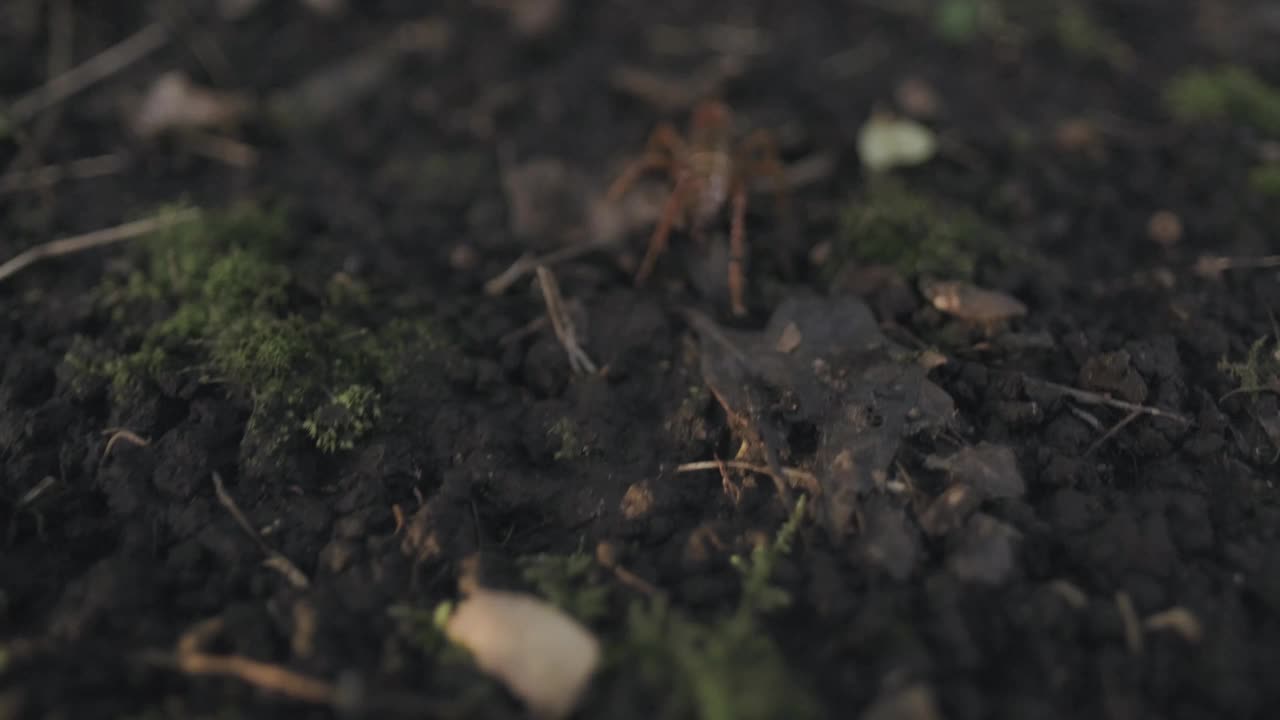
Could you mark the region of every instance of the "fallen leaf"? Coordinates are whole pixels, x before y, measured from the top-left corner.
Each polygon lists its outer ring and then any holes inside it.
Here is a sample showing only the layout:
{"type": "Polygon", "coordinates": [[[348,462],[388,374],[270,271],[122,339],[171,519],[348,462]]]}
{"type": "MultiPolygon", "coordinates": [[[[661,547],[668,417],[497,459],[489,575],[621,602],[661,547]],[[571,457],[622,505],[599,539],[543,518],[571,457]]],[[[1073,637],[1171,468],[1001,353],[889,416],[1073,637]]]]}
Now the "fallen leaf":
{"type": "Polygon", "coordinates": [[[154,137],[169,131],[203,129],[230,126],[239,122],[252,110],[252,103],[242,94],[219,91],[195,85],[186,74],[179,71],[172,71],[163,74],[154,81],[131,118],[131,125],[135,133],[144,138],[154,137]]]}
{"type": "Polygon", "coordinates": [[[777,482],[783,477],[779,458],[790,451],[787,440],[791,427],[801,423],[814,427],[820,435],[814,459],[826,525],[832,535],[842,539],[851,529],[859,498],[882,487],[901,440],[919,432],[946,426],[954,413],[954,402],[942,389],[927,379],[927,371],[907,352],[884,336],[869,308],[858,298],[844,296],[831,298],[798,297],[785,300],[774,313],[764,331],[756,333],[721,328],[703,314],[691,311],[688,318],[700,337],[702,376],[724,409],[736,431],[761,446],[777,482]],[[797,331],[804,341],[786,353],[778,350],[784,334],[797,331]]]}
{"type": "Polygon", "coordinates": [[[984,289],[962,281],[926,281],[921,283],[921,292],[938,310],[965,320],[983,323],[992,323],[1026,315],[1027,309],[1023,303],[1009,295],[996,291],[984,289]]]}
{"type": "Polygon", "coordinates": [[[911,119],[901,118],[882,112],[875,112],[858,133],[858,153],[864,166],[874,174],[895,168],[920,165],[932,159],[937,149],[937,141],[932,131],[922,124],[911,119]]]}
{"type": "Polygon", "coordinates": [[[552,720],[567,717],[578,703],[601,659],[601,647],[597,638],[564,612],[532,595],[476,588],[456,609],[445,626],[445,633],[451,641],[468,649],[481,669],[499,680],[539,717],[552,720]]]}
{"type": "Polygon", "coordinates": [[[1020,498],[1025,492],[1025,483],[1018,466],[1016,457],[1011,448],[984,441],[975,446],[966,447],[948,456],[930,455],[925,460],[925,466],[930,469],[947,472],[953,480],[969,485],[986,498],[996,499],[1005,498],[1020,498]]]}

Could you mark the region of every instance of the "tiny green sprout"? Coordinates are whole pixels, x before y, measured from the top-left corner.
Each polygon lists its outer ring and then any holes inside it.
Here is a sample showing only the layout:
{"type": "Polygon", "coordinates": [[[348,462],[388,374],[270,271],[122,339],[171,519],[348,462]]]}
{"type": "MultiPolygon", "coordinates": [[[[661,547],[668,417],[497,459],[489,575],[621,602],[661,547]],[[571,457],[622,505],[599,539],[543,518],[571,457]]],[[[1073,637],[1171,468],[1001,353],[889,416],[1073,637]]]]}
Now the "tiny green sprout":
{"type": "Polygon", "coordinates": [[[454,603],[450,601],[442,601],[430,609],[405,605],[393,605],[387,609],[387,614],[398,622],[400,633],[410,645],[427,655],[434,656],[447,651],[450,646],[445,632],[445,628],[454,610],[454,603]]]}
{"type": "Polygon", "coordinates": [[[761,543],[754,548],[748,559],[738,555],[731,556],[731,562],[744,578],[740,612],[768,612],[789,606],[791,600],[790,595],[784,590],[771,584],[772,577],[778,558],[789,553],[804,515],[806,504],[806,496],[801,495],[791,513],[771,543],[761,543]]]}
{"type": "Polygon", "coordinates": [[[1280,90],[1268,84],[1248,67],[1225,65],[1212,69],[1194,68],[1181,72],[1168,82],[1164,90],[1165,105],[1172,116],[1181,122],[1192,123],[1230,120],[1250,126],[1261,132],[1273,135],[1280,135],[1280,90]]]}
{"type": "Polygon", "coordinates": [[[558,555],[540,554],[520,559],[524,580],[534,587],[538,594],[580,621],[589,623],[602,618],[608,613],[609,587],[600,581],[595,572],[597,567],[594,557],[580,549],[571,555],[558,555]]]}
{"type": "Polygon", "coordinates": [[[1222,397],[1223,400],[1237,394],[1248,394],[1264,392],[1273,392],[1280,393],[1280,338],[1273,339],[1271,349],[1267,349],[1268,336],[1263,336],[1252,344],[1243,362],[1231,363],[1224,358],[1219,364],[1219,368],[1237,381],[1238,387],[1222,397]]]}
{"type": "Polygon", "coordinates": [[[1280,198],[1280,163],[1272,162],[1253,167],[1249,174],[1249,184],[1251,189],[1258,194],[1267,198],[1280,198]]]}
{"type": "Polygon", "coordinates": [[[591,453],[591,445],[581,438],[577,424],[568,417],[562,417],[556,421],[548,428],[547,435],[557,441],[557,447],[552,457],[557,461],[571,460],[580,457],[585,457],[591,453]]]}

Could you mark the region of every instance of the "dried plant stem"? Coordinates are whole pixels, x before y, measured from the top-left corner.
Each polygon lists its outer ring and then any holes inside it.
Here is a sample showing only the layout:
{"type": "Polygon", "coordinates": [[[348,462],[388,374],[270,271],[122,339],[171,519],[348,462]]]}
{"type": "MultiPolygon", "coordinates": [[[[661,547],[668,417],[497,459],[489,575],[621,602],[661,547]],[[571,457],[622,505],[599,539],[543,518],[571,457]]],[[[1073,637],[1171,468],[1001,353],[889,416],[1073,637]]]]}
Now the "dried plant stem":
{"type": "Polygon", "coordinates": [[[120,242],[131,239],[193,220],[198,216],[199,211],[195,209],[185,209],[178,211],[128,223],[46,243],[29,249],[0,265],[0,282],[42,259],[66,255],[120,242]]]}
{"type": "Polygon", "coordinates": [[[578,343],[576,329],[572,319],[564,305],[557,281],[551,271],[544,266],[539,266],[536,271],[539,283],[547,310],[547,315],[557,338],[567,354],[571,368],[575,373],[582,374],[596,373],[598,369],[578,343]]]}
{"type": "Polygon", "coordinates": [[[309,586],[309,581],[305,574],[286,557],[269,546],[249,522],[226,489],[219,473],[213,472],[212,477],[217,498],[236,522],[268,558],[264,564],[268,567],[281,573],[294,587],[305,588],[309,586]]]}
{"type": "Polygon", "coordinates": [[[6,114],[10,122],[23,123],[50,107],[130,66],[166,44],[169,39],[169,32],[162,24],[152,24],[70,70],[53,78],[44,85],[26,94],[11,105],[6,114]]]}

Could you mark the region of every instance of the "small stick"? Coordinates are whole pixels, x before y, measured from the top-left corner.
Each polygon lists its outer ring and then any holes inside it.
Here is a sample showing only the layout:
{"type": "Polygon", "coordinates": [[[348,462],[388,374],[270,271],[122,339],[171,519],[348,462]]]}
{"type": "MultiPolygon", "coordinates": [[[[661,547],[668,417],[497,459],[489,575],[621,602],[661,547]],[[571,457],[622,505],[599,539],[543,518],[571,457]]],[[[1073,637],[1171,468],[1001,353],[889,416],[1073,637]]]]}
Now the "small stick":
{"type": "Polygon", "coordinates": [[[1196,262],[1193,269],[1195,273],[1204,277],[1217,277],[1223,272],[1230,269],[1262,269],[1280,267],[1280,255],[1270,255],[1272,256],[1245,257],[1202,256],[1196,262]]]}
{"type": "Polygon", "coordinates": [[[1131,412],[1111,428],[1101,437],[1091,444],[1085,453],[1086,457],[1092,455],[1103,445],[1117,434],[1125,427],[1139,417],[1142,413],[1136,410],[1131,412]]]}
{"type": "Polygon", "coordinates": [[[538,266],[536,272],[553,331],[568,355],[570,365],[574,372],[581,374],[597,373],[597,367],[578,343],[575,324],[565,308],[558,284],[553,274],[544,266],[538,266]]]}
{"type": "Polygon", "coordinates": [[[109,428],[102,431],[102,434],[110,436],[103,454],[104,459],[111,454],[112,450],[117,443],[121,441],[127,441],[139,447],[147,447],[150,441],[125,428],[109,428]]]}
{"type": "Polygon", "coordinates": [[[74,160],[64,164],[52,164],[26,171],[16,171],[0,176],[0,195],[25,191],[46,189],[65,179],[90,179],[119,173],[128,166],[128,159],[124,154],[114,153],[74,160]]]}
{"type": "Polygon", "coordinates": [[[6,114],[12,123],[23,123],[44,110],[128,67],[166,44],[169,39],[168,30],[161,24],[152,24],[70,70],[52,79],[42,86],[28,93],[13,103],[6,114]]]}
{"type": "Polygon", "coordinates": [[[500,295],[522,278],[540,266],[550,267],[556,264],[570,260],[603,248],[600,244],[582,243],[569,246],[538,257],[525,253],[506,270],[485,283],[484,290],[487,295],[494,296],[500,295]]]}
{"type": "Polygon", "coordinates": [[[330,683],[272,664],[237,655],[218,655],[205,653],[201,648],[222,629],[224,622],[220,617],[200,622],[178,640],[175,664],[180,671],[189,675],[212,675],[233,677],[261,690],[282,695],[291,699],[314,704],[333,705],[338,695],[337,689],[330,683]]]}
{"type": "Polygon", "coordinates": [[[1142,626],[1130,597],[1125,591],[1116,592],[1115,601],[1123,623],[1125,644],[1132,655],[1141,655],[1144,647],[1142,626]]]}
{"type": "MultiPolygon", "coordinates": [[[[742,470],[759,474],[772,476],[774,474],[768,467],[737,460],[714,460],[685,463],[674,468],[676,473],[685,473],[714,470],[719,471],[724,467],[742,470]]],[[[808,487],[819,487],[817,479],[812,473],[796,468],[784,467],[783,472],[790,481],[802,483],[808,487]]]]}
{"type": "Polygon", "coordinates": [[[294,587],[303,588],[309,587],[309,581],[305,574],[287,558],[269,546],[252,526],[227,491],[219,473],[213,472],[212,477],[217,498],[240,527],[244,530],[267,557],[264,565],[281,573],[294,587]]]}
{"type": "Polygon", "coordinates": [[[1193,424],[1190,419],[1178,413],[1152,406],[1141,405],[1113,398],[1107,395],[1087,391],[1023,375],[1024,382],[1031,385],[1036,385],[1062,393],[1082,403],[1096,405],[1102,405],[1176,421],[1188,425],[1193,424]]]}
{"type": "Polygon", "coordinates": [[[186,209],[62,239],[32,247],[0,265],[0,281],[3,281],[41,259],[62,256],[124,241],[190,221],[198,217],[199,209],[186,209]]]}

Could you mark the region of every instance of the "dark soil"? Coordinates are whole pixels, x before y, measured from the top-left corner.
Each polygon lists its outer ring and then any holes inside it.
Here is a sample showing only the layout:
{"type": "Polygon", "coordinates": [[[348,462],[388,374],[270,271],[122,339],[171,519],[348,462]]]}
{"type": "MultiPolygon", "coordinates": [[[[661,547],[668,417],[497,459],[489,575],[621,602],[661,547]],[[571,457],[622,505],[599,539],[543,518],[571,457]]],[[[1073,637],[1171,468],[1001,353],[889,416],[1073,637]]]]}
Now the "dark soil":
{"type": "MultiPolygon", "coordinates": [[[[1266,718],[1280,701],[1280,505],[1275,462],[1280,442],[1273,394],[1241,392],[1221,361],[1241,361],[1280,311],[1280,278],[1274,268],[1195,274],[1197,257],[1277,253],[1280,206],[1250,179],[1280,138],[1246,116],[1178,124],[1162,100],[1167,82],[1184,67],[1235,64],[1280,83],[1280,19],[1271,3],[1130,0],[1073,4],[1129,49],[1126,62],[1061,41],[1048,11],[1007,13],[1007,25],[952,43],[938,34],[934,3],[737,0],[691,3],[566,0],[560,20],[524,35],[503,11],[470,3],[358,2],[335,20],[295,2],[266,3],[244,20],[225,20],[212,2],[111,3],[7,0],[0,9],[0,97],[16,98],[155,21],[169,28],[171,41],[131,66],[0,131],[0,169],[6,176],[110,153],[126,160],[109,175],[0,189],[0,260],[41,242],[136,219],[177,201],[215,210],[246,201],[284,208],[290,312],[318,318],[335,275],[369,291],[341,322],[370,329],[429,318],[447,341],[397,355],[376,426],[330,454],[301,436],[273,445],[250,428],[260,409],[242,383],[172,370],[135,376],[129,393],[69,362],[78,346],[128,354],[171,306],[122,304],[112,290],[149,259],[142,243],[45,260],[0,284],[0,717],[523,717],[521,705],[478,671],[406,629],[394,613],[459,597],[459,578],[528,590],[524,558],[608,547],[621,567],[669,596],[673,607],[709,627],[738,608],[742,583],[729,558],[776,532],[790,511],[766,476],[674,471],[679,464],[733,457],[752,432],[719,404],[702,371],[707,346],[688,310],[738,330],[760,330],[788,297],[862,295],[890,338],[947,356],[929,375],[957,406],[948,428],[907,437],[875,487],[859,488],[849,533],[832,532],[821,493],[772,579],[792,603],[758,620],[796,689],[771,708],[815,698],[823,718],[1266,718]],[[483,287],[526,251],[542,253],[581,239],[585,201],[640,151],[656,122],[686,123],[689,102],[663,108],[610,82],[619,67],[645,68],[688,83],[734,43],[750,52],[717,88],[744,127],[775,129],[788,165],[825,157],[833,166],[793,191],[784,217],[761,195],[749,208],[749,318],[728,314],[722,227],[700,246],[679,230],[652,280],[637,290],[629,280],[653,219],[628,223],[617,247],[554,266],[564,296],[579,312],[581,344],[603,373],[576,375],[548,325],[542,298],[527,276],[498,296],[483,287]],[[893,108],[898,85],[914,77],[937,94],[938,157],[894,174],[912,191],[994,227],[1022,260],[978,261],[968,279],[1026,302],[1027,315],[1000,329],[947,319],[919,295],[911,266],[866,274],[869,262],[839,269],[849,210],[876,197],[857,154],[857,132],[874,107],[893,108]],[[235,127],[208,131],[252,148],[256,161],[241,165],[185,135],[142,141],[124,120],[160,74],[178,68],[202,85],[294,102],[292,125],[257,112],[235,127]],[[344,700],[317,704],[277,696],[232,678],[187,673],[173,661],[175,642],[210,617],[223,623],[210,652],[235,653],[337,684],[344,700]],[[424,4],[448,38],[391,59],[366,93],[346,92],[328,116],[283,93],[423,19],[424,4]],[[982,496],[941,519],[929,507],[952,483],[932,457],[983,443],[1012,448],[1026,490],[982,496]],[[301,588],[272,566],[215,495],[214,473],[267,544],[308,576],[301,588]],[[1059,385],[1184,415],[1190,423],[1073,399],[1059,385]],[[1181,236],[1160,244],[1147,228],[1162,209],[1180,218],[1181,236]],[[542,162],[553,179],[511,184],[519,169],[542,162]],[[69,59],[56,47],[70,17],[69,59]],[[821,268],[810,250],[837,246],[821,268]]],[[[694,716],[693,708],[661,701],[678,692],[624,662],[601,671],[577,717],[694,716]]],[[[592,582],[607,585],[608,610],[590,624],[612,646],[627,647],[626,608],[646,594],[595,567],[592,582]]],[[[825,426],[806,420],[783,435],[782,461],[819,474],[825,426]]]]}

